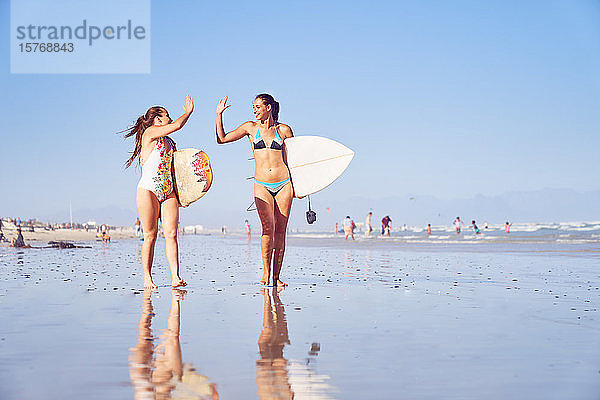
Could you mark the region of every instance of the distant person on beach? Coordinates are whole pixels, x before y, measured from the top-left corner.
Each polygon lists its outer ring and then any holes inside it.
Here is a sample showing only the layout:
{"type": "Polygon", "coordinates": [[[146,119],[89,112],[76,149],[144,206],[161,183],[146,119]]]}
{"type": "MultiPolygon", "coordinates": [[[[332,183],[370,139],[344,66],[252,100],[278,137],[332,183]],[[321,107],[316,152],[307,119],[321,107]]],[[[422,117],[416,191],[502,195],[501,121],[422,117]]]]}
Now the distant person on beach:
{"type": "Polygon", "coordinates": [[[126,131],[125,137],[135,136],[135,145],[131,156],[125,164],[128,168],[137,158],[141,166],[142,176],[138,184],[136,201],[144,237],[142,248],[142,262],[144,273],[144,287],[150,289],[158,288],[152,278],[152,268],[154,249],[158,232],[158,223],[160,218],[163,229],[167,257],[171,272],[172,282],[172,287],[187,286],[186,282],[180,277],[178,251],[178,240],[179,202],[173,189],[172,166],[173,153],[176,149],[175,143],[168,135],[177,131],[185,125],[193,111],[193,100],[187,95],[183,114],[177,120],[173,121],[164,107],[156,106],[149,108],[146,113],[138,118],[134,126],[126,131]]]}
{"type": "Polygon", "coordinates": [[[389,237],[390,235],[391,226],[392,222],[391,218],[388,216],[386,216],[381,220],[382,228],[381,234],[389,237]]]}
{"type": "Polygon", "coordinates": [[[456,230],[456,234],[460,234],[461,233],[461,229],[462,221],[461,222],[460,217],[456,217],[456,219],[454,221],[455,228],[456,230]]]}
{"type": "Polygon", "coordinates": [[[337,237],[338,231],[338,224],[336,221],[334,231],[334,235],[336,235],[337,237]]]}
{"type": "Polygon", "coordinates": [[[12,239],[11,242],[11,246],[17,248],[29,248],[30,246],[25,244],[24,239],[20,226],[18,227],[17,228],[17,237],[12,239]]]}
{"type": "Polygon", "coordinates": [[[371,221],[372,217],[372,212],[369,212],[367,215],[365,222],[365,230],[366,228],[365,236],[370,236],[370,234],[373,230],[371,221]]]}
{"type": "Polygon", "coordinates": [[[251,238],[251,227],[248,220],[245,220],[245,227],[247,234],[248,239],[250,242],[251,238]]]}
{"type": "Polygon", "coordinates": [[[142,234],[141,223],[139,217],[136,217],[135,227],[135,231],[136,237],[138,237],[142,234]]]}
{"type": "Polygon", "coordinates": [[[471,225],[474,230],[475,234],[481,234],[481,232],[479,228],[477,227],[476,222],[475,220],[472,220],[472,224],[471,225]]]}
{"type": "Polygon", "coordinates": [[[110,243],[111,237],[110,239],[110,234],[109,236],[105,230],[102,234],[102,242],[106,243],[110,243]]]}
{"type": "Polygon", "coordinates": [[[431,224],[428,224],[427,229],[427,235],[431,235],[431,224]]]}
{"type": "Polygon", "coordinates": [[[294,136],[292,130],[289,126],[278,121],[279,111],[279,104],[270,94],[259,94],[254,99],[252,108],[256,121],[247,121],[232,131],[225,134],[222,115],[227,108],[227,97],[222,98],[217,107],[216,129],[217,143],[222,144],[233,142],[245,137],[249,139],[255,160],[254,197],[256,207],[262,226],[261,247],[263,266],[263,273],[259,284],[268,285],[271,278],[274,286],[285,285],[280,279],[280,275],[285,251],[286,232],[293,196],[293,190],[290,179],[290,174],[284,156],[285,140],[294,136]]]}
{"type": "Polygon", "coordinates": [[[511,227],[512,223],[509,223],[508,221],[506,222],[505,223],[505,232],[508,234],[510,234],[511,227]]]}
{"type": "Polygon", "coordinates": [[[227,228],[224,224],[221,229],[222,234],[224,237],[227,233],[227,228]]]}
{"type": "Polygon", "coordinates": [[[488,229],[489,226],[487,221],[485,221],[484,224],[484,229],[488,229]]]}
{"type": "Polygon", "coordinates": [[[354,221],[349,217],[351,216],[347,216],[344,221],[343,225],[344,225],[345,240],[347,240],[349,236],[350,236],[353,241],[354,239],[354,233],[355,225],[354,221]]]}

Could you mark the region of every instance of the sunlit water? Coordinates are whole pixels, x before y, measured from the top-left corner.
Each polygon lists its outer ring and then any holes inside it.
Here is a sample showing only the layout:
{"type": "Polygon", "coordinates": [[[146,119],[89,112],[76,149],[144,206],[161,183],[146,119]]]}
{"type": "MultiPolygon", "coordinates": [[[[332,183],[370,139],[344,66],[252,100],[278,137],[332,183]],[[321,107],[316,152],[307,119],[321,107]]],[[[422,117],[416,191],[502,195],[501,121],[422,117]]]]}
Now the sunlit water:
{"type": "Polygon", "coordinates": [[[485,245],[413,245],[399,243],[290,238],[281,278],[291,285],[279,293],[257,286],[261,268],[258,241],[246,242],[242,237],[182,236],[180,245],[182,274],[189,284],[185,291],[172,291],[162,240],[157,243],[154,280],[163,286],[152,294],[141,291],[140,242],[136,240],[115,241],[109,245],[93,242],[90,249],[0,249],[0,399],[151,399],[252,399],[370,399],[510,399],[597,399],[600,392],[600,250],[588,243],[536,247],[507,242],[485,245]]]}

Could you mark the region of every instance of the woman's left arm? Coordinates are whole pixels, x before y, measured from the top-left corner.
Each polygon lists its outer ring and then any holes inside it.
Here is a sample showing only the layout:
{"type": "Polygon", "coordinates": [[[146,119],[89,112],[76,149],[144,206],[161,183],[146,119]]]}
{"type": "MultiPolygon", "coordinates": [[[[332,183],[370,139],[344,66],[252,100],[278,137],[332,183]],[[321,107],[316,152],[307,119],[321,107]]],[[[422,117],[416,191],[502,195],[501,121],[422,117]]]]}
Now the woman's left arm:
{"type": "Polygon", "coordinates": [[[279,131],[283,141],[283,145],[284,149],[283,154],[283,160],[286,165],[287,165],[287,160],[285,148],[285,140],[294,136],[292,131],[290,127],[288,125],[284,124],[280,124],[279,127],[279,131]]]}
{"type": "MultiPolygon", "coordinates": [[[[285,144],[285,140],[289,138],[294,137],[292,130],[289,126],[284,124],[280,124],[279,129],[280,134],[284,142],[283,145],[284,148],[282,153],[284,163],[288,166],[286,153],[287,153],[285,144]]],[[[291,196],[295,197],[295,193],[291,196]]],[[[292,190],[293,188],[293,181],[292,183],[292,190]]],[[[300,197],[298,198],[303,198],[304,196],[300,197]]],[[[291,174],[290,177],[291,179],[291,174]]]]}

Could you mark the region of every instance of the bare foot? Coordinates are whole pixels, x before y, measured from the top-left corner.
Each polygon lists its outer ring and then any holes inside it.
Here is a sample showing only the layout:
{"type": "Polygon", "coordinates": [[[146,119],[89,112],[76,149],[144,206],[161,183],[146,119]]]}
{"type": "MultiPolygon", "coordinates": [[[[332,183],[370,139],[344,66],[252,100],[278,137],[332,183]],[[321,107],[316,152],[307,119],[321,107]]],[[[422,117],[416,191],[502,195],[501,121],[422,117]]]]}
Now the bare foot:
{"type": "Polygon", "coordinates": [[[269,281],[269,274],[267,273],[265,273],[261,279],[260,282],[261,285],[268,285],[269,281]]]}
{"type": "Polygon", "coordinates": [[[158,286],[155,284],[150,276],[146,276],[144,279],[144,288],[146,289],[150,289],[155,290],[153,289],[158,289],[158,286]]]}
{"type": "MultiPolygon", "coordinates": [[[[285,291],[285,286],[278,285],[277,287],[276,285],[276,290],[277,294],[281,293],[284,289],[285,291]]],[[[283,284],[286,285],[288,284],[283,284]]]]}
{"type": "Polygon", "coordinates": [[[281,281],[282,280],[277,279],[276,283],[277,281],[277,284],[275,285],[283,287],[288,286],[288,284],[281,281]]]}
{"type": "Polygon", "coordinates": [[[179,278],[179,280],[175,281],[172,282],[172,288],[175,288],[187,286],[187,281],[186,283],[183,279],[179,278]]]}
{"type": "Polygon", "coordinates": [[[186,293],[187,295],[187,290],[172,288],[173,297],[177,300],[183,300],[183,299],[186,293]]]}

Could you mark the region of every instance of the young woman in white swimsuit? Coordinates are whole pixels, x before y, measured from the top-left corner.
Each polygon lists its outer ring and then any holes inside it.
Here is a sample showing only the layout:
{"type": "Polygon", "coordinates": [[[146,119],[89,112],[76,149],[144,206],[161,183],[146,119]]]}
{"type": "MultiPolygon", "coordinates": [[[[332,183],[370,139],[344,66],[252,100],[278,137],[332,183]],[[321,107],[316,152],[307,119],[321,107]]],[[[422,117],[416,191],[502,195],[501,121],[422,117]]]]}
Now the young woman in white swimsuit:
{"type": "Polygon", "coordinates": [[[143,231],[142,262],[144,273],[144,287],[148,289],[158,288],[153,281],[151,272],[159,218],[162,223],[163,232],[166,242],[166,253],[171,272],[173,288],[188,285],[179,275],[177,231],[179,219],[179,202],[175,194],[172,173],[172,161],[173,153],[176,149],[175,142],[167,136],[183,127],[193,111],[193,100],[187,95],[183,115],[173,122],[166,109],[159,106],[152,107],[143,115],[139,117],[135,125],[126,131],[125,137],[135,136],[135,146],[131,156],[126,163],[126,167],[130,166],[138,156],[142,172],[142,176],[137,187],[136,201],[143,231]]]}

